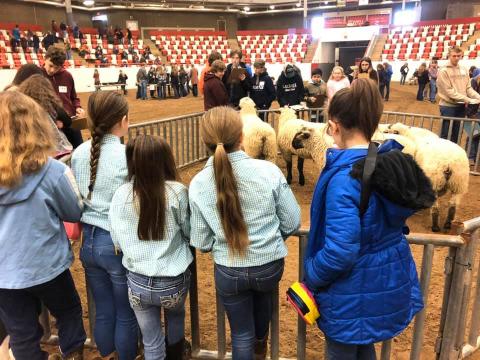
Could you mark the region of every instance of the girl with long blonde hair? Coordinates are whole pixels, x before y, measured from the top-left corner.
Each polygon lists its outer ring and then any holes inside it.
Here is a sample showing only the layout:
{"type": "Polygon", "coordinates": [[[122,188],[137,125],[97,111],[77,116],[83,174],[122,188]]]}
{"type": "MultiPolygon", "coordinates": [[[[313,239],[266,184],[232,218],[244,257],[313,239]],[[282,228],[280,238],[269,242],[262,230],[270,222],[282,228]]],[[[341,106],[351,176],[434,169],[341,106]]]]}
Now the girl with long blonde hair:
{"type": "Polygon", "coordinates": [[[215,264],[215,282],[217,293],[225,307],[230,325],[232,336],[233,359],[238,360],[265,359],[269,326],[272,312],[272,300],[273,292],[282,276],[287,249],[283,241],[300,227],[300,208],[280,169],[271,162],[249,158],[241,149],[243,124],[238,113],[231,108],[221,106],[210,109],[205,115],[201,123],[201,138],[212,154],[204,169],[194,177],[190,185],[189,196],[191,212],[191,245],[205,252],[212,251],[215,264]]]}
{"type": "Polygon", "coordinates": [[[348,79],[345,75],[344,70],[341,66],[335,66],[332,71],[331,75],[327,83],[327,95],[329,101],[333,97],[336,92],[344,88],[350,87],[350,83],[348,79]]]}
{"type": "Polygon", "coordinates": [[[32,99],[17,90],[0,93],[0,249],[0,319],[10,337],[10,345],[16,359],[44,359],[49,355],[41,349],[40,344],[43,332],[38,320],[38,303],[43,303],[56,319],[60,348],[63,359],[81,359],[86,335],[83,327],[81,303],[69,269],[73,261],[73,255],[62,221],[79,222],[82,212],[83,204],[70,169],[51,157],[55,150],[55,138],[47,113],[32,99]]]}

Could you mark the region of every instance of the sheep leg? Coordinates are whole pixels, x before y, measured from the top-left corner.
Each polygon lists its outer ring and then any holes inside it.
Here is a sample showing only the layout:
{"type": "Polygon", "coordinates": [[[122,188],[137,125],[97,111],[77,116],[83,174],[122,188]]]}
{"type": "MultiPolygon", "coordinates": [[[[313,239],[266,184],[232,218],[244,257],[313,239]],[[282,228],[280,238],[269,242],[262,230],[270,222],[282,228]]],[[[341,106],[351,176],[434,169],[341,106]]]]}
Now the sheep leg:
{"type": "Polygon", "coordinates": [[[304,165],[304,160],[303,158],[298,156],[297,167],[299,174],[299,184],[303,187],[305,183],[305,179],[303,171],[304,165]]]}
{"type": "Polygon", "coordinates": [[[457,205],[459,201],[459,195],[452,195],[452,196],[449,201],[449,206],[446,220],[444,225],[444,229],[446,230],[450,230],[452,222],[455,218],[456,210],[457,205]]]}
{"type": "Polygon", "coordinates": [[[431,209],[432,223],[432,231],[435,232],[440,232],[439,221],[439,209],[438,198],[433,205],[431,209]]]}

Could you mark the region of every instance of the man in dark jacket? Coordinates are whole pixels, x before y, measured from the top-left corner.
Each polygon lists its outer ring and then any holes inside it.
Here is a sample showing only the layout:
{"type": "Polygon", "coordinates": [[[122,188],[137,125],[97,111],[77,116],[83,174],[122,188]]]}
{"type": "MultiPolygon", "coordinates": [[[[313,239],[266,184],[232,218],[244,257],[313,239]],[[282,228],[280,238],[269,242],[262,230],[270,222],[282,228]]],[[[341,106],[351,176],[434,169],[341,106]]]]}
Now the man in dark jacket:
{"type": "Polygon", "coordinates": [[[229,97],[229,103],[238,108],[240,99],[244,97],[248,96],[248,92],[250,88],[250,81],[251,73],[247,67],[245,63],[241,62],[242,56],[242,52],[239,50],[233,50],[230,52],[231,62],[227,67],[224,75],[222,80],[227,90],[229,97]]]}
{"type": "MultiPolygon", "coordinates": [[[[268,110],[276,97],[276,93],[274,85],[272,80],[268,74],[265,68],[265,61],[259,59],[254,62],[254,74],[251,81],[250,97],[255,103],[258,110],[268,110]]],[[[266,117],[266,113],[260,113],[259,117],[265,122],[266,117]]]]}
{"type": "Polygon", "coordinates": [[[298,105],[303,100],[304,96],[304,88],[303,81],[299,73],[296,71],[294,66],[290,64],[286,65],[277,82],[277,98],[279,103],[281,107],[288,106],[298,105]]]}
{"type": "Polygon", "coordinates": [[[48,50],[50,46],[54,45],[54,44],[56,41],[56,39],[54,35],[50,32],[48,32],[48,34],[43,38],[42,43],[43,46],[45,50],[48,50]]]}
{"type": "MultiPolygon", "coordinates": [[[[43,68],[42,68],[44,75],[51,83],[55,91],[61,100],[65,111],[70,117],[76,116],[80,118],[85,118],[85,112],[82,108],[78,97],[76,93],[74,80],[72,76],[63,66],[66,59],[65,50],[51,46],[45,54],[45,63],[43,68]]],[[[72,128],[64,129],[64,133],[72,144],[77,144],[83,142],[82,136],[80,131],[72,128]]]]}
{"type": "Polygon", "coordinates": [[[226,67],[224,63],[220,60],[215,60],[212,64],[209,71],[205,76],[204,85],[204,110],[206,111],[214,107],[219,106],[227,106],[229,103],[229,97],[226,89],[224,84],[221,79],[224,75],[226,67]]]}
{"type": "Polygon", "coordinates": [[[401,67],[400,69],[401,75],[400,85],[404,85],[407,77],[408,71],[409,73],[408,63],[405,62],[401,67]]]}

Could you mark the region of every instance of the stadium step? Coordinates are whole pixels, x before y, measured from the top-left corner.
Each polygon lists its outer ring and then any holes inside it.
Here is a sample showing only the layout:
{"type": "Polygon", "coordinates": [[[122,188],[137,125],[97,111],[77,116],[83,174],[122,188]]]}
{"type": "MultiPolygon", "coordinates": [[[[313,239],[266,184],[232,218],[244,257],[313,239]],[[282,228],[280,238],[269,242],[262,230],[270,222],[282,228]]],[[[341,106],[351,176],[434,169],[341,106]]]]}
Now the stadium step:
{"type": "Polygon", "coordinates": [[[469,38],[467,41],[462,44],[461,49],[465,52],[463,53],[467,53],[470,46],[471,45],[476,43],[476,40],[480,38],[480,30],[475,30],[473,34],[469,38]]]}
{"type": "Polygon", "coordinates": [[[382,60],[381,55],[388,37],[388,34],[381,34],[376,37],[376,42],[373,46],[373,49],[371,55],[371,59],[374,61],[380,61],[382,60]]]}
{"type": "Polygon", "coordinates": [[[234,50],[240,49],[240,48],[239,44],[236,38],[230,38],[232,39],[228,39],[228,45],[229,49],[234,50]]]}
{"type": "Polygon", "coordinates": [[[303,62],[307,63],[311,63],[312,62],[316,52],[319,42],[318,40],[313,40],[308,47],[303,62]]]}

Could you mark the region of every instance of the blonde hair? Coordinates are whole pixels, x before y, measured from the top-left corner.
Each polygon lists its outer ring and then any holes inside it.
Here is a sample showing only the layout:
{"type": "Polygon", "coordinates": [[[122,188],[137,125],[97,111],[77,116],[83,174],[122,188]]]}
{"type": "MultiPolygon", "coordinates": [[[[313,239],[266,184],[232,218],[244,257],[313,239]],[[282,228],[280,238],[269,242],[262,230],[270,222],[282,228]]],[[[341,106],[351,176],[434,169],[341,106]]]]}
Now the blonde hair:
{"type": "Polygon", "coordinates": [[[48,157],[54,153],[55,149],[55,140],[52,128],[49,122],[48,115],[34,100],[15,90],[0,93],[0,186],[11,188],[17,185],[21,182],[23,175],[33,174],[41,169],[48,162],[48,157]]]}
{"type": "Polygon", "coordinates": [[[340,71],[342,75],[342,80],[345,76],[344,69],[340,66],[335,66],[332,70],[331,74],[330,79],[333,79],[333,73],[337,70],[339,70],[340,71]]]}
{"type": "Polygon", "coordinates": [[[229,107],[215,107],[206,112],[201,123],[201,136],[203,141],[213,154],[213,164],[215,179],[217,200],[216,204],[227,243],[231,254],[236,255],[244,256],[246,252],[249,242],[247,228],[244,218],[240,202],[236,180],[233,171],[232,166],[226,154],[237,149],[242,138],[243,124],[238,112],[229,107]]]}

